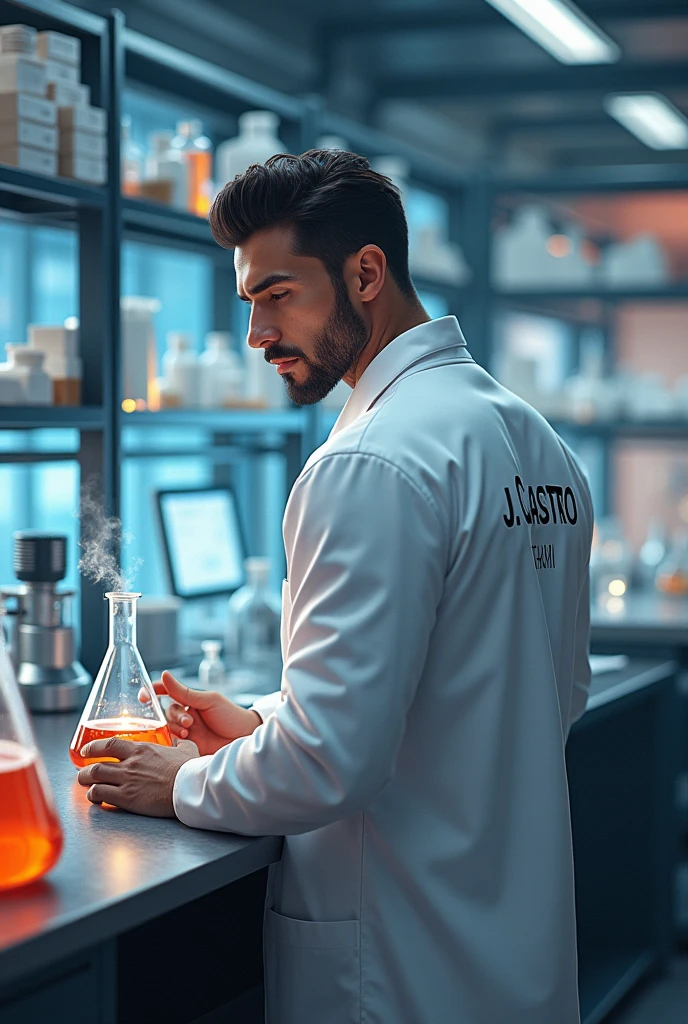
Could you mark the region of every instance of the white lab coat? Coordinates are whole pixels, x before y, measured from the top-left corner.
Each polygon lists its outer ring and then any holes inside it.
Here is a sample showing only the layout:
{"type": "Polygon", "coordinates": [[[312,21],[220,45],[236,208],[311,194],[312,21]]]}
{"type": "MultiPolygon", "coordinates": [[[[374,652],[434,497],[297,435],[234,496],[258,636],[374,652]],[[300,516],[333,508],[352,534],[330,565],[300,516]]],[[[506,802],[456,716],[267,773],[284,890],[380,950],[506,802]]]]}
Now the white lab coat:
{"type": "Polygon", "coordinates": [[[286,834],[284,855],[271,871],[265,929],[267,1023],[272,1024],[578,1024],[572,852],[564,748],[570,725],[584,710],[590,678],[587,653],[589,626],[588,563],[593,525],[589,489],[574,456],[539,414],[492,379],[470,356],[455,318],[447,317],[411,329],[388,345],[365,370],[327,442],[311,456],[294,487],[283,519],[289,581],[284,584],[282,692],[256,705],[265,721],[252,735],[181,767],[174,789],[175,812],[187,825],[248,834],[286,834]]]}

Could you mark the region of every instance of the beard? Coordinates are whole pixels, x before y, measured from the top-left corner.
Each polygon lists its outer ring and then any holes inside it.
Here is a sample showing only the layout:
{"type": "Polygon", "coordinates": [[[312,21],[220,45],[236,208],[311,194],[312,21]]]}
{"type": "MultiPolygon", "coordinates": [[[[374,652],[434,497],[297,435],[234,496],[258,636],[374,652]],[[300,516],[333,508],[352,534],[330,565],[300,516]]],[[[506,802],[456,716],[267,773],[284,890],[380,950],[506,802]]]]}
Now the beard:
{"type": "Polygon", "coordinates": [[[278,343],[264,353],[266,360],[296,354],[306,365],[308,373],[304,383],[297,383],[291,373],[286,373],[283,377],[289,399],[299,405],[310,405],[320,401],[331,392],[356,363],[369,340],[368,330],[364,320],[353,307],[343,282],[335,282],[335,307],[315,341],[313,359],[293,348],[283,350],[278,343]]]}

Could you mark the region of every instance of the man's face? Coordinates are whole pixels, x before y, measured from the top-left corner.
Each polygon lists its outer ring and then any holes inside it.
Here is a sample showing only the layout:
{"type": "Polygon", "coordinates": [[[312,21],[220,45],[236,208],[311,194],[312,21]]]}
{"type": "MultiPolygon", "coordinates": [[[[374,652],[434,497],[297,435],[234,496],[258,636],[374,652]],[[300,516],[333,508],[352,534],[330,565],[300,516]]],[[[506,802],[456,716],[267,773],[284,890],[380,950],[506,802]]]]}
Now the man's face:
{"type": "Polygon", "coordinates": [[[238,296],[252,307],[247,341],[252,348],[263,348],[266,361],[273,363],[285,382],[290,399],[300,405],[315,403],[325,397],[354,365],[367,343],[369,334],[364,319],[351,303],[344,280],[336,289],[323,263],[316,258],[296,255],[292,252],[292,231],[284,226],[257,232],[234,251],[238,296]]]}

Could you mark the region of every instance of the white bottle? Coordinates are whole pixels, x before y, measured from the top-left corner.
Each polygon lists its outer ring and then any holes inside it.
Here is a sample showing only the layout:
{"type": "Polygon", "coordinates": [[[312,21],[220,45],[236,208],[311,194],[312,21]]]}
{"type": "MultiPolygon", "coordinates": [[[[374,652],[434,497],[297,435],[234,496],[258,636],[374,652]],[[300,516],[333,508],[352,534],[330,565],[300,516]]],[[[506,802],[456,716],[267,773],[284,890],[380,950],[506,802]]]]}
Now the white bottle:
{"type": "Polygon", "coordinates": [[[168,332],[166,341],[168,348],[163,357],[163,375],[165,383],[172,392],[179,395],[182,406],[189,407],[198,407],[199,397],[200,365],[196,354],[191,348],[191,340],[188,334],[181,332],[168,332]]]}
{"type": "Polygon", "coordinates": [[[199,358],[200,370],[200,406],[207,408],[216,408],[238,402],[243,398],[244,372],[242,360],[231,346],[231,334],[227,332],[210,332],[206,335],[205,350],[199,358]]]}
{"type": "Polygon", "coordinates": [[[216,152],[216,174],[217,184],[221,187],[236,176],[245,172],[249,166],[255,163],[263,164],[272,156],[286,150],[278,135],[279,117],[271,111],[249,111],[238,117],[239,133],[237,137],[227,140],[219,145],[216,152]]]}
{"type": "Polygon", "coordinates": [[[270,559],[254,557],[247,559],[245,564],[248,582],[230,598],[228,605],[228,618],[225,650],[238,685],[242,690],[254,693],[269,693],[279,689],[282,663],[280,638],[281,610],[279,599],[269,590],[270,559]]]}
{"type": "Polygon", "coordinates": [[[287,401],[286,385],[278,372],[276,366],[266,361],[264,349],[247,347],[245,355],[246,397],[252,403],[273,409],[286,407],[287,401]]]}
{"type": "Polygon", "coordinates": [[[188,168],[180,148],[176,148],[171,145],[174,135],[169,131],[159,131],[151,134],[149,138],[151,150],[146,160],[145,170],[146,180],[167,181],[171,182],[171,204],[175,209],[186,210],[189,185],[188,180],[188,168]]]}
{"type": "Polygon", "coordinates": [[[155,378],[157,364],[156,341],[153,317],[161,308],[161,302],[155,298],[140,296],[123,296],[120,301],[121,316],[122,364],[122,399],[149,401],[149,386],[155,378]]]}
{"type": "Polygon", "coordinates": [[[199,666],[198,677],[200,687],[211,690],[220,689],[225,685],[226,681],[225,665],[220,658],[221,645],[220,641],[206,640],[201,643],[204,657],[199,666]]]}
{"type": "Polygon", "coordinates": [[[45,354],[26,345],[7,344],[8,366],[7,372],[12,377],[19,380],[22,388],[22,402],[31,405],[51,405],[53,400],[53,388],[51,379],[43,370],[45,354]]]}
{"type": "Polygon", "coordinates": [[[139,146],[131,139],[131,119],[128,115],[121,120],[121,191],[124,196],[140,196],[140,186],[143,176],[143,153],[139,146]]]}

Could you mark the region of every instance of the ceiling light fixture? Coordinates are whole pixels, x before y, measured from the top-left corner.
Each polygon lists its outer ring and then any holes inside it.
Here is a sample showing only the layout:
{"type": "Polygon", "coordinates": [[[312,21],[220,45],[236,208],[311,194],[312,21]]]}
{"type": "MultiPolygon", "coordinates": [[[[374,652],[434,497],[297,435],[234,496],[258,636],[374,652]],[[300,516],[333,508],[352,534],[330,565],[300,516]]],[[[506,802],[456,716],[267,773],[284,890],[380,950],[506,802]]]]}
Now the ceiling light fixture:
{"type": "Polygon", "coordinates": [[[603,64],[614,63],[621,55],[620,48],[569,0],[486,0],[490,5],[501,13],[561,62],[567,64],[603,64]]]}
{"type": "Polygon", "coordinates": [[[656,150],[669,150],[688,149],[688,119],[662,95],[653,93],[641,94],[626,93],[607,95],[604,100],[604,107],[609,114],[647,146],[656,150]]]}

